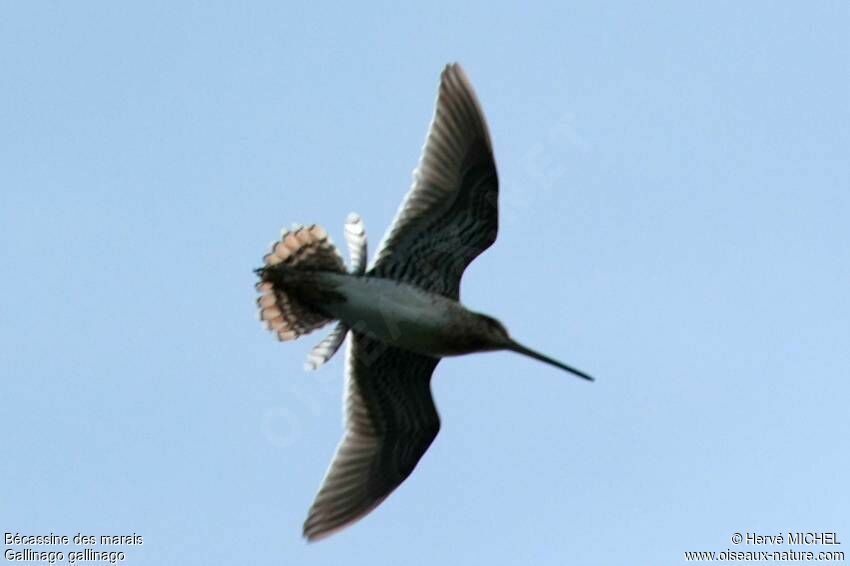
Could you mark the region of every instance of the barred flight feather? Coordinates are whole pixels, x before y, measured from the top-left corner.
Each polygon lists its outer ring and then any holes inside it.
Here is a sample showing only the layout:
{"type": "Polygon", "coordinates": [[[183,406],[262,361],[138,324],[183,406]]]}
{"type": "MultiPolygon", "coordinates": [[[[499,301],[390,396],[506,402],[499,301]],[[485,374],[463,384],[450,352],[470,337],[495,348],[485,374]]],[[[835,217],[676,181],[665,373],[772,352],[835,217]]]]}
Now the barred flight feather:
{"type": "Polygon", "coordinates": [[[498,177],[486,122],[469,80],[459,65],[448,65],[443,72],[435,111],[418,166],[414,171],[413,185],[402,203],[390,228],[378,248],[370,274],[403,281],[457,300],[462,272],[474,259],[495,241],[498,228],[498,177]]]}

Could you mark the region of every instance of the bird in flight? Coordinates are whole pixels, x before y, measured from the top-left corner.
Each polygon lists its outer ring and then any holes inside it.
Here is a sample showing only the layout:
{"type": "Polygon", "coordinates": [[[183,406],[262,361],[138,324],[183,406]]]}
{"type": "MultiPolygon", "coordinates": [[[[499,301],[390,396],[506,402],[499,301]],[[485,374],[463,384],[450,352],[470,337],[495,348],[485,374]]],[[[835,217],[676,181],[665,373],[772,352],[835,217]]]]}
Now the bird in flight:
{"type": "Polygon", "coordinates": [[[282,341],[292,340],[336,320],[332,332],[309,353],[306,367],[314,370],[330,359],[350,334],[345,366],[345,431],[306,520],[302,532],[309,541],[324,538],[358,520],[375,508],[409,476],[438,433],[440,422],[430,390],[431,375],[442,357],[507,349],[542,361],[590,381],[591,377],[582,371],[530,349],[514,340],[498,319],[468,310],[459,301],[460,280],[466,267],[496,240],[498,224],[498,178],[487,124],[472,87],[460,64],[450,64],[443,71],[434,115],[412,185],[367,270],[367,242],[361,217],[351,213],[346,221],[345,234],[350,260],[348,268],[325,230],[318,226],[295,226],[274,243],[258,272],[259,318],[282,341]]]}

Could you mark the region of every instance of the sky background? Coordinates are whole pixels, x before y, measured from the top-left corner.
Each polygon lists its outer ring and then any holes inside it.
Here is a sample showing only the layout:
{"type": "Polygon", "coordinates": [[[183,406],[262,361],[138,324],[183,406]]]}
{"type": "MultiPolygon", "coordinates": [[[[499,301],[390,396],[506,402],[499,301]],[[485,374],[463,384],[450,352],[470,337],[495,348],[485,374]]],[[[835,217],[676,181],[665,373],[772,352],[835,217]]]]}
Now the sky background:
{"type": "Polygon", "coordinates": [[[565,565],[682,564],[684,550],[774,550],[730,543],[734,532],[834,531],[850,555],[850,417],[850,6],[847,2],[553,3],[522,7],[490,2],[433,2],[403,11],[392,4],[154,2],[134,3],[8,2],[0,10],[0,422],[0,531],[34,534],[141,534],[143,547],[126,547],[126,564],[510,564],[565,565]],[[465,66],[488,118],[501,180],[499,240],[468,269],[461,291],[465,305],[500,318],[518,339],[598,377],[592,385],[516,354],[494,353],[443,360],[431,382],[443,429],[411,477],[376,511],[349,529],[314,545],[301,539],[302,522],[341,435],[342,355],[313,375],[301,370],[306,354],[325,332],[281,345],[255,319],[254,269],[281,227],[297,222],[323,224],[339,244],[347,212],[363,215],[373,251],[408,188],[433,109],[440,70],[455,59],[465,66]]]}

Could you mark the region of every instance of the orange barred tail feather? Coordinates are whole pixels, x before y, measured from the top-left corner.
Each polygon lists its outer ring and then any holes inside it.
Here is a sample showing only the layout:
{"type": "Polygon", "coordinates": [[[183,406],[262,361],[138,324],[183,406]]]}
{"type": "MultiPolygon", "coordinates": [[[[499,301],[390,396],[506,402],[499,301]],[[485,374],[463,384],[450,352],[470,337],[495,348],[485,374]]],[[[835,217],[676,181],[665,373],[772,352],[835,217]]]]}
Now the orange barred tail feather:
{"type": "Polygon", "coordinates": [[[342,257],[324,229],[316,225],[307,227],[298,226],[282,233],[280,240],[273,242],[270,252],[264,256],[264,267],[257,270],[263,279],[256,285],[260,296],[257,300],[260,319],[268,329],[275,333],[280,341],[293,340],[334,320],[306,305],[288,293],[284,285],[277,285],[272,280],[284,275],[288,272],[309,271],[324,271],[345,272],[345,267],[342,257]]]}

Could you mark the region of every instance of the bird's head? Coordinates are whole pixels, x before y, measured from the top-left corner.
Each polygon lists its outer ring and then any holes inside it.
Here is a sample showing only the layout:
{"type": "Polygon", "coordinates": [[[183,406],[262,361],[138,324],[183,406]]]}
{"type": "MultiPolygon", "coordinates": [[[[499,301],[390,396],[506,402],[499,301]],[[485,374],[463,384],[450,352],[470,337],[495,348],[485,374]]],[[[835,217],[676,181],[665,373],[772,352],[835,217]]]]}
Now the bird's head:
{"type": "Polygon", "coordinates": [[[505,326],[498,320],[487,315],[476,313],[475,320],[475,339],[481,343],[477,346],[479,351],[496,350],[510,350],[536,359],[593,382],[592,377],[585,373],[568,365],[528,348],[511,338],[505,326]]]}
{"type": "Polygon", "coordinates": [[[484,344],[485,349],[490,350],[494,350],[505,349],[511,341],[508,331],[500,321],[487,315],[481,314],[476,314],[476,332],[484,344]]]}

